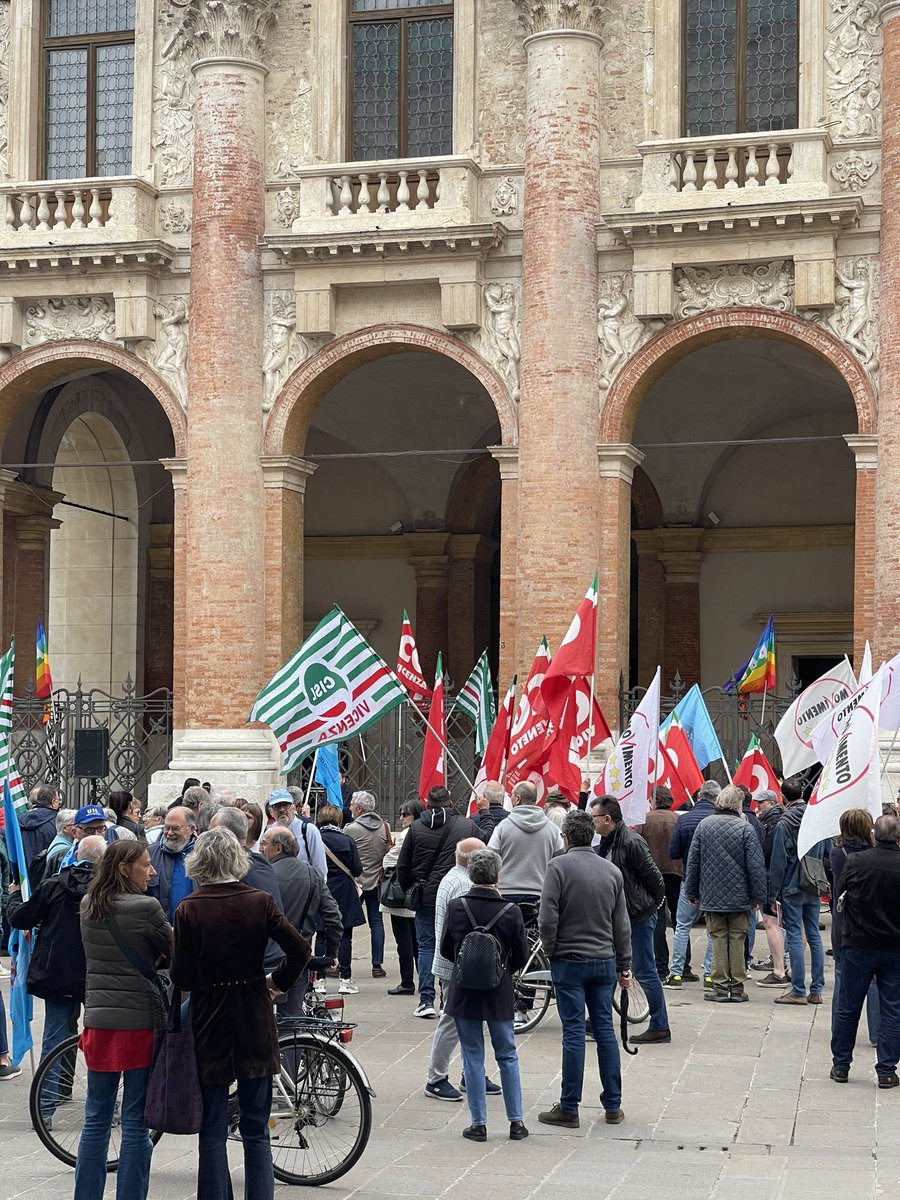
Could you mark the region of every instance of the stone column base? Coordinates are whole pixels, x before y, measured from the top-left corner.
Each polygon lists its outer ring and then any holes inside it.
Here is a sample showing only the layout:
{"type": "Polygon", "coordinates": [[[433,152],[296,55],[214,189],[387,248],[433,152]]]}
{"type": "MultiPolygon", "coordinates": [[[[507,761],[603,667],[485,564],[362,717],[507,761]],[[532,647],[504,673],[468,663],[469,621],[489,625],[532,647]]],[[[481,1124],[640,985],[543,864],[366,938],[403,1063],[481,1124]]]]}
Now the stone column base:
{"type": "Polygon", "coordinates": [[[264,803],[270,793],[280,782],[281,751],[271,731],[267,729],[246,727],[240,729],[184,730],[175,732],[172,760],[167,770],[154,772],[148,790],[148,804],[169,803],[180,795],[185,778],[194,777],[218,787],[229,787],[248,800],[259,800],[264,803]]]}

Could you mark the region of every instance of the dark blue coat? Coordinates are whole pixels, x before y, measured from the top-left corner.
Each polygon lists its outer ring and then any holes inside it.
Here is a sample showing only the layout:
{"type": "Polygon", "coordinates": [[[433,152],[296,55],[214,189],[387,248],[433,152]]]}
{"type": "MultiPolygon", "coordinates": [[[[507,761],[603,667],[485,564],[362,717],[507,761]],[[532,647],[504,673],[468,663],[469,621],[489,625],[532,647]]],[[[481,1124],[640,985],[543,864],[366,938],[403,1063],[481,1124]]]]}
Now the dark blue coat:
{"type": "Polygon", "coordinates": [[[669,856],[674,859],[679,859],[686,863],[692,840],[697,827],[703,819],[715,813],[715,807],[713,802],[708,800],[702,800],[695,803],[694,807],[680,816],[671,837],[669,849],[669,856]]]}
{"type": "Polygon", "coordinates": [[[319,830],[326,850],[328,888],[340,909],[344,928],[353,928],[364,924],[365,920],[355,881],[362,873],[362,866],[357,846],[353,838],[333,826],[326,826],[319,830]],[[349,875],[332,860],[332,855],[349,871],[349,875]]]}

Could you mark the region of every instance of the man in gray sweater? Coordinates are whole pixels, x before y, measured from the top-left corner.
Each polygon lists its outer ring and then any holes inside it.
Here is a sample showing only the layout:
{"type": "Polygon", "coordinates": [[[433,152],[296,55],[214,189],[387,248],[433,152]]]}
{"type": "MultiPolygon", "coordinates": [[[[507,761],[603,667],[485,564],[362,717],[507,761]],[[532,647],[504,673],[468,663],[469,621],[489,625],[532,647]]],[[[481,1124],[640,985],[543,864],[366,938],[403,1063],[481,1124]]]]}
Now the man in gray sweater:
{"type": "Polygon", "coordinates": [[[625,901],[623,878],[618,868],[592,851],[593,819],[582,811],[568,813],[561,828],[567,852],[548,863],[540,904],[539,927],[543,947],[548,956],[563,1034],[561,1097],[559,1103],[539,1115],[540,1123],[578,1129],[584,1070],[585,1038],[584,1012],[586,1005],[596,1045],[602,1091],[600,1097],[607,1123],[618,1124],[625,1118],[620,1104],[622,1087],[620,1055],[612,1020],[612,995],[617,979],[625,990],[631,985],[631,928],[625,901]]]}

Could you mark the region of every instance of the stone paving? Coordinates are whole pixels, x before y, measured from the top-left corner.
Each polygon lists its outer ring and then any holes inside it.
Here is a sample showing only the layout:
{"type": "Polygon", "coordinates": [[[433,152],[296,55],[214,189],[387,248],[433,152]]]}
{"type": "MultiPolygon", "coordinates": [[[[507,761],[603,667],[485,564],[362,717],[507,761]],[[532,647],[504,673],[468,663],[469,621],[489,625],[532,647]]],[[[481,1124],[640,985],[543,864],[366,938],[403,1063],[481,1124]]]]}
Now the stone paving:
{"type": "MultiPolygon", "coordinates": [[[[510,1144],[501,1103],[491,1098],[487,1144],[478,1146],[459,1137],[468,1117],[466,1105],[439,1103],[423,1095],[424,1070],[434,1023],[413,1018],[410,999],[387,997],[385,988],[396,981],[396,964],[388,959],[389,980],[372,981],[362,958],[357,962],[360,995],[347,998],[347,1017],[359,1022],[351,1048],[366,1067],[376,1092],[372,1138],[360,1163],[339,1182],[321,1190],[334,1197],[373,1200],[402,1196],[472,1200],[489,1194],[492,1200],[572,1200],[573,1194],[608,1200],[805,1200],[821,1194],[851,1196],[855,1200],[900,1194],[900,1090],[879,1093],[874,1084],[874,1055],[862,1030],[849,1086],[829,1082],[831,961],[829,957],[825,1005],[781,1008],[772,1003],[778,992],[749,986],[751,1003],[733,1007],[704,1003],[701,984],[666,993],[673,1036],[671,1045],[644,1047],[624,1064],[624,1124],[607,1127],[597,1097],[596,1061],[589,1051],[581,1129],[567,1132],[539,1125],[536,1113],[559,1099],[560,1027],[554,1009],[536,1030],[519,1040],[528,1141],[510,1144]]],[[[42,1149],[30,1127],[27,1106],[29,1072],[0,1087],[0,1199],[70,1200],[73,1176],[42,1149]]],[[[194,1196],[195,1138],[164,1137],[154,1153],[150,1200],[188,1200],[194,1196]]],[[[237,1146],[234,1179],[236,1195],[243,1193],[237,1146]]],[[[278,1186],[278,1200],[298,1194],[296,1189],[278,1186]]],[[[702,930],[695,935],[696,961],[702,956],[702,930]]],[[[356,954],[365,947],[358,933],[356,954]]],[[[450,1078],[458,1083],[457,1063],[450,1078]]]]}

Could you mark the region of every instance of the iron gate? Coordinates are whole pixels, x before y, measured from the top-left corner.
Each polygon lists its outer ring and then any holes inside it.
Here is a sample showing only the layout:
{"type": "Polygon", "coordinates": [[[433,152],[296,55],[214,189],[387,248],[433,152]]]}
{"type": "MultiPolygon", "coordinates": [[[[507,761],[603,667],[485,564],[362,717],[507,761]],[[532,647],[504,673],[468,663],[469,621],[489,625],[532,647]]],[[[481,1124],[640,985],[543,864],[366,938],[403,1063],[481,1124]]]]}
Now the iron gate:
{"type": "Polygon", "coordinates": [[[129,675],[119,696],[98,689],[82,690],[80,678],[76,689],[55,689],[46,722],[44,701],[35,698],[33,683],[24,696],[13,698],[13,755],[27,791],[41,783],[55,784],[62,791],[67,807],[77,808],[96,799],[103,804],[110,791],[120,789],[143,796],[153,771],[169,766],[172,746],[172,692],[162,688],[144,696],[136,696],[134,683],[129,675]],[[109,775],[105,780],[76,779],[73,774],[75,730],[102,727],[109,730],[109,775]]]}

